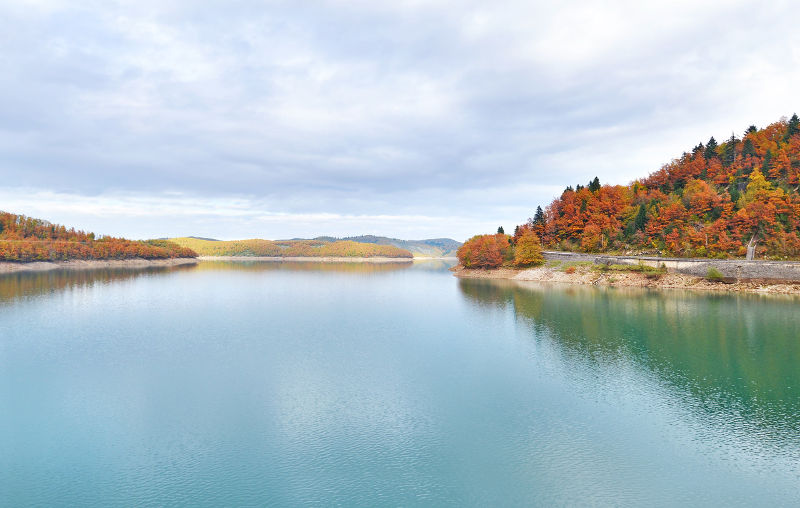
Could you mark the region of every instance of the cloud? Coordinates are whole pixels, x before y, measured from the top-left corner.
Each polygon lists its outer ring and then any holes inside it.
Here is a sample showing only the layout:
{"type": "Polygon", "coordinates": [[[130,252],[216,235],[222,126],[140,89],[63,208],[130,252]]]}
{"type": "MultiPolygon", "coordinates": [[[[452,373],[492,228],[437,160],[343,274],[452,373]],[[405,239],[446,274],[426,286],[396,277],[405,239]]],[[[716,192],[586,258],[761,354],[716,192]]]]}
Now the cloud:
{"type": "MultiPolygon", "coordinates": [[[[750,3],[622,2],[501,3],[436,1],[224,2],[52,2],[5,2],[0,8],[0,95],[0,175],[7,186],[32,192],[15,212],[60,216],[54,205],[32,204],[48,192],[94,203],[113,202],[119,196],[160,212],[161,222],[175,220],[194,203],[209,207],[197,234],[224,236],[233,221],[221,211],[241,201],[279,217],[326,217],[329,223],[377,233],[466,237],[496,222],[519,223],[565,187],[598,176],[603,182],[624,183],[648,173],[713,134],[720,139],[753,123],[763,125],[799,109],[794,86],[800,79],[800,34],[793,26],[800,9],[792,2],[774,2],[755,9],[750,3]]],[[[116,216],[115,234],[142,235],[142,214],[130,208],[116,216]]],[[[95,223],[95,210],[69,212],[78,225],[95,223]]]]}

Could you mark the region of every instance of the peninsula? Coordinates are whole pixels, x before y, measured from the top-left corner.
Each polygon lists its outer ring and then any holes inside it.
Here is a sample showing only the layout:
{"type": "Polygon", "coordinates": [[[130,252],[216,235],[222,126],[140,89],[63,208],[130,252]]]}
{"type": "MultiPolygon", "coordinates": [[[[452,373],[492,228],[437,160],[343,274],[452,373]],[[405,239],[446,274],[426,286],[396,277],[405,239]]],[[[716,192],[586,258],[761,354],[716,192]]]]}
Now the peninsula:
{"type": "Polygon", "coordinates": [[[543,210],[541,205],[526,223],[516,226],[513,235],[506,235],[501,226],[495,234],[474,236],[457,251],[460,265],[455,274],[464,277],[486,277],[617,285],[636,285],[753,291],[761,291],[777,282],[784,286],[773,291],[800,293],[800,263],[790,262],[800,259],[800,120],[796,114],[788,120],[784,118],[764,128],[748,127],[740,138],[733,135],[721,144],[712,137],[644,178],[625,185],[602,185],[597,177],[585,185],[569,186],[543,210]],[[563,258],[570,253],[589,257],[578,261],[563,258]],[[725,264],[723,260],[739,260],[743,263],[725,264]]]}

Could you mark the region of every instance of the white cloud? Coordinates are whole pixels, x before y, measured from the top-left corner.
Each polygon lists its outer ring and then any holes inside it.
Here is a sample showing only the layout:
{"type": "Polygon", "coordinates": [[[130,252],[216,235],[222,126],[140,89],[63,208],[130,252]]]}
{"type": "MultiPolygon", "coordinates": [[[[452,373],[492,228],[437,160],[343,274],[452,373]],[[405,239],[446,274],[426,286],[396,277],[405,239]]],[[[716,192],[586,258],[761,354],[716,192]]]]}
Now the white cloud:
{"type": "Polygon", "coordinates": [[[460,2],[393,2],[337,1],[301,4],[290,2],[158,2],[77,4],[57,1],[5,2],[0,8],[0,58],[5,68],[0,80],[0,176],[7,185],[30,190],[24,199],[0,202],[0,208],[89,225],[98,230],[136,236],[165,236],[166,224],[181,234],[295,236],[368,232],[414,236],[468,236],[501,222],[508,229],[567,186],[598,176],[603,182],[624,183],[642,176],[712,135],[720,139],[753,123],[761,126],[800,109],[794,87],[800,80],[800,35],[795,26],[800,10],[796,3],[690,2],[460,2]]]}

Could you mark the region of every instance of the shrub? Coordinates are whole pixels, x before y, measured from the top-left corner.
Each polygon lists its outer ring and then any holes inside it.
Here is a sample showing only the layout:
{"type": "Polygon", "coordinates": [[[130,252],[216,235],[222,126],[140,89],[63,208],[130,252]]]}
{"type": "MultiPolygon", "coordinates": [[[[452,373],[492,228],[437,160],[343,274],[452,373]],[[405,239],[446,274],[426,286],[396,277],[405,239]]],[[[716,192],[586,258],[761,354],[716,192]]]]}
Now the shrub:
{"type": "Polygon", "coordinates": [[[710,281],[717,282],[722,281],[724,278],[723,274],[718,270],[717,269],[712,267],[707,272],[706,279],[710,281]]]}

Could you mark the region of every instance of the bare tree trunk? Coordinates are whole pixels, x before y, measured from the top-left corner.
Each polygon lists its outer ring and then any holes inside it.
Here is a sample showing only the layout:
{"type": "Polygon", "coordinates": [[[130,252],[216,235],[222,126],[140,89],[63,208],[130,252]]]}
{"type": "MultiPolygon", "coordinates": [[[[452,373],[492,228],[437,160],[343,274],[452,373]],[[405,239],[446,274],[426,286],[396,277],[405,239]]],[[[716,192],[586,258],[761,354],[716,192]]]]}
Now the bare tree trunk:
{"type": "Polygon", "coordinates": [[[758,231],[751,238],[747,245],[747,249],[746,260],[749,261],[753,260],[754,258],[757,242],[758,231]]]}

